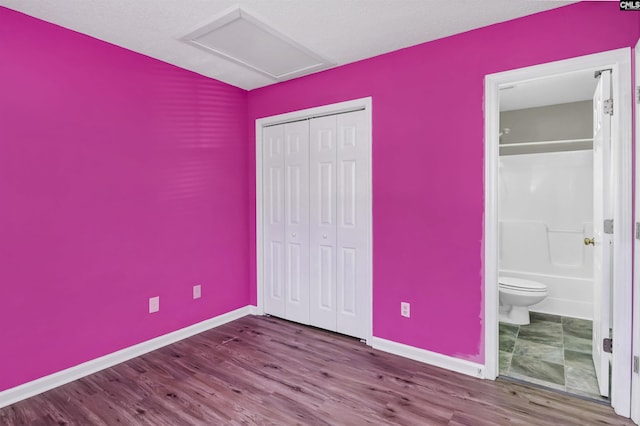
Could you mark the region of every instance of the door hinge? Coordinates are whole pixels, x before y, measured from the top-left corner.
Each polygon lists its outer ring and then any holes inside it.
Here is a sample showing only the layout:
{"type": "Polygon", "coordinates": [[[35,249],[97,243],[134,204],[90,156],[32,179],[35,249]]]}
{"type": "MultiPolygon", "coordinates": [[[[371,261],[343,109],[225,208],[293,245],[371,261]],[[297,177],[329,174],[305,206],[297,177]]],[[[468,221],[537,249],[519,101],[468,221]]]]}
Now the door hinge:
{"type": "Polygon", "coordinates": [[[636,229],[635,236],[636,234],[636,239],[640,239],[640,222],[636,222],[636,229]]]}
{"type": "Polygon", "coordinates": [[[608,99],[604,101],[603,106],[604,113],[609,115],[613,115],[614,111],[613,110],[613,99],[608,99]]]}
{"type": "Polygon", "coordinates": [[[634,356],[633,359],[633,372],[636,373],[640,372],[640,357],[636,356],[634,356]]]}
{"type": "Polygon", "coordinates": [[[607,353],[612,353],[612,339],[610,338],[604,338],[603,341],[603,351],[607,353]]]}
{"type": "Polygon", "coordinates": [[[603,229],[604,233],[609,234],[613,234],[613,219],[605,219],[603,225],[603,229]]]}
{"type": "Polygon", "coordinates": [[[636,103],[640,104],[640,86],[637,86],[636,89],[636,103]]]}

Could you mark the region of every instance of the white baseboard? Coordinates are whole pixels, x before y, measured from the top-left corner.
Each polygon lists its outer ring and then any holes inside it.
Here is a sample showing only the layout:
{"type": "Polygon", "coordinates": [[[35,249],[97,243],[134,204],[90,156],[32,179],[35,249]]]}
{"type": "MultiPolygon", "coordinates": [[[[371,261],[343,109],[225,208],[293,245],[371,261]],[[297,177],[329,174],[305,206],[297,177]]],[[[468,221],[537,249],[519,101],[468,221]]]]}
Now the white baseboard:
{"type": "Polygon", "coordinates": [[[441,354],[399,343],[377,337],[373,337],[372,342],[372,347],[376,349],[425,363],[431,365],[467,375],[480,378],[484,378],[484,365],[441,354]]]}
{"type": "Polygon", "coordinates": [[[0,392],[0,408],[4,407],[54,388],[147,353],[200,333],[248,315],[253,314],[255,306],[246,306],[235,310],[184,328],[152,339],[66,369],[21,385],[0,392]]]}

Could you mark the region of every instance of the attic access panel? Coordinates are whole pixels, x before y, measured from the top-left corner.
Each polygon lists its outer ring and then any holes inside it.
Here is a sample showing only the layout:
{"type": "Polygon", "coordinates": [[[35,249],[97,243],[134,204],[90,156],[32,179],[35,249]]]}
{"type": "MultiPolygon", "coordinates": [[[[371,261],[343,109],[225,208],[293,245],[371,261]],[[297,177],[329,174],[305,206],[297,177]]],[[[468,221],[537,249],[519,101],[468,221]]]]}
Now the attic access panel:
{"type": "Polygon", "coordinates": [[[248,14],[241,9],[237,8],[223,15],[207,25],[184,36],[182,40],[197,47],[251,69],[277,81],[288,79],[327,68],[333,64],[307,49],[248,14]]]}

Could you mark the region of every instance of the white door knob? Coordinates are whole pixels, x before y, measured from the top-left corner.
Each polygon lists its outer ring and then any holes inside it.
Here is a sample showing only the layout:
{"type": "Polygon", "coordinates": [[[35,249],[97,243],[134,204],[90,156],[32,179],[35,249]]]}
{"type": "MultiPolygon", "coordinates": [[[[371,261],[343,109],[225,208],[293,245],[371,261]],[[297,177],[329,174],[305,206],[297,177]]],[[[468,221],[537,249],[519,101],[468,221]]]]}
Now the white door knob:
{"type": "Polygon", "coordinates": [[[326,239],[327,239],[327,234],[323,234],[323,238],[326,239]]]}
{"type": "Polygon", "coordinates": [[[296,233],[295,232],[291,234],[293,235],[291,236],[296,237],[296,233]]]}

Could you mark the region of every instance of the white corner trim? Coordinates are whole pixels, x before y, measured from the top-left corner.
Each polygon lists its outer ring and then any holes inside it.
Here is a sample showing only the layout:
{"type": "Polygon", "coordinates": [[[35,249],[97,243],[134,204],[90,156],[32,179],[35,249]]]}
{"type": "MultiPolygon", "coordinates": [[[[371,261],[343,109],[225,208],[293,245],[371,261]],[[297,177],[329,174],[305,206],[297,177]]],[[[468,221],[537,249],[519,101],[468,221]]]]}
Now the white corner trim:
{"type": "MultiPolygon", "coordinates": [[[[640,241],[636,238],[633,242],[634,246],[633,289],[633,319],[632,328],[633,332],[632,339],[632,356],[640,356],[640,241]]],[[[635,222],[640,223],[640,172],[640,150],[638,149],[640,142],[640,108],[637,104],[637,100],[631,100],[636,103],[635,114],[635,142],[636,146],[634,162],[635,160],[635,222]]],[[[631,403],[631,418],[636,424],[640,424],[640,375],[634,372],[631,378],[632,382],[631,403]]],[[[640,38],[635,47],[634,63],[635,73],[635,86],[632,90],[632,98],[635,90],[640,90],[640,38]]]]}
{"type": "Polygon", "coordinates": [[[459,373],[480,378],[484,378],[484,365],[469,361],[437,353],[377,337],[372,337],[372,347],[379,350],[435,366],[459,373]]]}
{"type": "Polygon", "coordinates": [[[77,365],[9,389],[0,392],[0,408],[4,407],[89,375],[131,359],[224,324],[251,314],[254,307],[246,306],[170,333],[152,339],[77,365]]]}
{"type": "Polygon", "coordinates": [[[498,340],[499,336],[498,327],[498,289],[496,284],[498,279],[498,178],[498,152],[499,113],[495,113],[499,110],[499,85],[495,78],[490,75],[485,77],[485,137],[485,160],[484,164],[485,180],[485,195],[483,265],[484,270],[483,279],[484,315],[485,343],[485,377],[493,380],[497,377],[499,369],[498,362],[498,340]]]}

